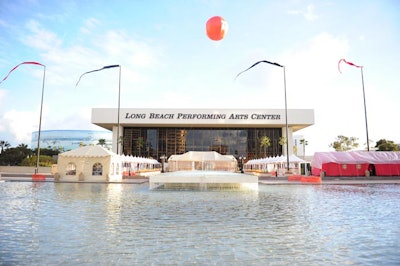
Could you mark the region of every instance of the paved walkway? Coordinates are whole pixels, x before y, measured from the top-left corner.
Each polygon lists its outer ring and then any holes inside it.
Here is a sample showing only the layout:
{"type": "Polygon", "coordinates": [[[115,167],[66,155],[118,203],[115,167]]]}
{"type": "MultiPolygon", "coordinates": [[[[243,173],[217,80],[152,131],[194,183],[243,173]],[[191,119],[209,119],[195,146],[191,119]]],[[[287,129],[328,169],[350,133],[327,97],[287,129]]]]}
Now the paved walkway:
{"type": "Polygon", "coordinates": [[[348,180],[340,179],[342,180],[324,180],[323,179],[321,183],[304,183],[295,181],[279,180],[259,180],[259,184],[272,185],[351,185],[372,184],[400,184],[400,178],[397,180],[388,180],[384,179],[380,180],[348,180]]]}
{"type": "MultiPolygon", "coordinates": [[[[3,173],[1,174],[0,175],[0,181],[24,182],[55,182],[53,176],[51,175],[44,175],[46,176],[45,180],[32,180],[32,174],[13,174],[3,173]]],[[[148,178],[139,176],[141,177],[130,178],[128,179],[124,179],[120,182],[102,182],[94,181],[96,182],[86,181],[82,181],[78,182],[72,181],[59,181],[59,183],[107,183],[138,184],[148,183],[148,178]]]]}
{"type": "MultiPolygon", "coordinates": [[[[375,176],[367,177],[363,176],[357,177],[351,176],[353,177],[326,177],[322,178],[322,182],[316,184],[345,184],[349,185],[354,184],[400,184],[400,176],[375,176]]],[[[288,177],[272,177],[268,175],[259,175],[259,183],[262,184],[279,185],[286,184],[284,185],[313,184],[317,183],[302,183],[298,181],[288,181],[288,177]]]]}
{"type": "MultiPolygon", "coordinates": [[[[321,183],[302,183],[298,181],[288,181],[287,177],[272,177],[265,175],[259,175],[259,184],[272,185],[302,185],[300,184],[309,185],[321,184],[324,185],[349,185],[372,184],[400,184],[400,176],[394,176],[386,177],[388,176],[376,177],[378,176],[370,177],[327,177],[323,178],[321,183]]],[[[28,182],[32,182],[32,174],[12,174],[2,173],[0,176],[0,181],[13,181],[28,182]]],[[[143,177],[137,177],[131,178],[124,179],[120,182],[93,182],[83,181],[79,183],[111,183],[134,184],[141,184],[148,183],[149,178],[143,177]]],[[[34,182],[54,182],[53,176],[47,175],[45,180],[39,180],[34,182]]],[[[77,183],[74,181],[60,181],[66,183],[77,183]]]]}

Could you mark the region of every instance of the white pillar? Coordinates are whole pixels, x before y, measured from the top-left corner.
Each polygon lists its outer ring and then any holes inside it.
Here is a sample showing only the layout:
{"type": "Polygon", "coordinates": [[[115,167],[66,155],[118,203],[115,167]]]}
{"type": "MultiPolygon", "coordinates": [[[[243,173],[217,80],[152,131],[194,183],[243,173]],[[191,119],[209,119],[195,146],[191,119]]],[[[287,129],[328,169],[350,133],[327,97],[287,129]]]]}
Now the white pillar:
{"type": "MultiPolygon", "coordinates": [[[[288,127],[288,139],[286,145],[288,145],[289,156],[293,154],[293,132],[291,127],[288,127]]],[[[286,127],[282,127],[282,136],[286,136],[286,127]]],[[[285,144],[282,148],[283,152],[283,155],[287,156],[286,155],[286,147],[285,144]]]]}
{"type": "Polygon", "coordinates": [[[117,125],[113,125],[112,134],[112,151],[115,153],[117,153],[117,145],[119,145],[118,148],[119,153],[122,154],[122,145],[121,141],[120,143],[118,142],[119,138],[120,137],[122,136],[122,132],[123,130],[121,126],[120,125],[119,132],[119,136],[117,136],[118,128],[118,126],[117,125]]]}

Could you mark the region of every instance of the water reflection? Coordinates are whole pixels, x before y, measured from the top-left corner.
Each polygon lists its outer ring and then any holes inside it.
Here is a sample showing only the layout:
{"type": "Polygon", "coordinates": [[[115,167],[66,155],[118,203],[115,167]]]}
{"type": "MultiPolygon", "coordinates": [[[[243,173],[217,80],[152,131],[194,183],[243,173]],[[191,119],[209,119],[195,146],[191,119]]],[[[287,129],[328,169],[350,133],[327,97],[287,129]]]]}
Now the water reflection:
{"type": "Polygon", "coordinates": [[[119,184],[108,184],[44,183],[40,186],[25,183],[3,182],[0,186],[0,200],[2,204],[0,211],[0,264],[37,265],[108,264],[115,265],[138,264],[223,264],[235,265],[286,264],[294,262],[299,265],[345,265],[351,264],[374,265],[395,265],[400,259],[398,254],[400,234],[400,210],[398,200],[400,196],[400,185],[341,186],[337,185],[303,186],[290,185],[260,186],[258,192],[200,192],[178,191],[149,191],[147,185],[119,184]]]}

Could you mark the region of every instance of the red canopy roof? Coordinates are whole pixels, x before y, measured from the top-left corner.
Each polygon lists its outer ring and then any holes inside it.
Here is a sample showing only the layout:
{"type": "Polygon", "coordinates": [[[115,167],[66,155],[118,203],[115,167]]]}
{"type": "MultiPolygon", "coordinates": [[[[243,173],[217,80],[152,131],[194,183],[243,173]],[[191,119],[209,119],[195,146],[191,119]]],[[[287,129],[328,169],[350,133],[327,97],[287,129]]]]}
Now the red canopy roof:
{"type": "Polygon", "coordinates": [[[377,151],[351,151],[347,152],[315,152],[310,166],[320,169],[322,168],[322,164],[331,162],[335,163],[344,164],[363,164],[367,163],[376,164],[400,164],[400,152],[396,152],[390,151],[391,152],[377,151]]]}

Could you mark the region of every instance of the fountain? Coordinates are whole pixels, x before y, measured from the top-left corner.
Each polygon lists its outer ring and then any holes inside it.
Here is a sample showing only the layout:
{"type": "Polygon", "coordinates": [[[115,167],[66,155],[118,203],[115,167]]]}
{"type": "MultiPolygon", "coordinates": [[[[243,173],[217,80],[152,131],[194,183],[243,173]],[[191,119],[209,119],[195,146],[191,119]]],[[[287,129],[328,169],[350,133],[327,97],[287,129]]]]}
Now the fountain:
{"type": "Polygon", "coordinates": [[[253,175],[223,171],[199,171],[195,170],[193,171],[183,171],[169,172],[151,176],[149,179],[149,188],[152,190],[193,190],[208,191],[231,190],[258,190],[258,177],[253,175]]]}
{"type": "Polygon", "coordinates": [[[149,177],[149,185],[151,190],[206,190],[210,191],[217,190],[258,190],[258,178],[257,176],[240,173],[236,173],[237,161],[233,155],[222,155],[214,151],[189,151],[184,154],[176,155],[171,155],[168,161],[168,172],[149,177]]]}

